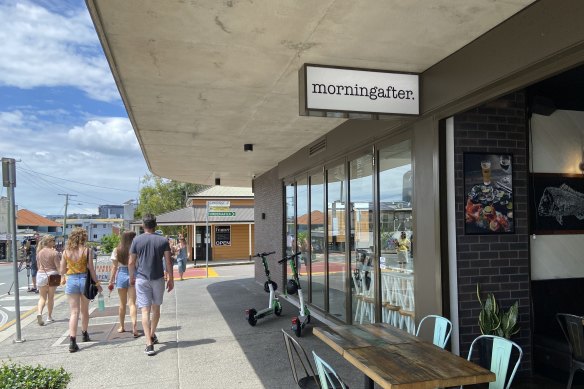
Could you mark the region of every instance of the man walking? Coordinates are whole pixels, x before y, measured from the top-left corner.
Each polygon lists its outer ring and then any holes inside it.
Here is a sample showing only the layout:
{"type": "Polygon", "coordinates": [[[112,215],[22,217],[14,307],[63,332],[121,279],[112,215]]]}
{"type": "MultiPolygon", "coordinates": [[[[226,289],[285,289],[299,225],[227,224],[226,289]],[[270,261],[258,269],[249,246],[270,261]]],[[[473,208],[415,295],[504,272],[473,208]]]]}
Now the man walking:
{"type": "Polygon", "coordinates": [[[145,232],[134,239],[130,248],[130,259],[128,265],[131,285],[135,285],[137,305],[142,314],[142,322],[147,346],[144,352],[150,356],[155,355],[154,344],[159,343],[155,333],[160,317],[160,307],[163,301],[164,281],[163,259],[166,263],[166,268],[170,269],[166,286],[167,291],[171,292],[174,286],[170,247],[167,239],[162,236],[155,234],[156,224],[156,217],[151,214],[146,214],[143,218],[143,228],[145,232]]]}

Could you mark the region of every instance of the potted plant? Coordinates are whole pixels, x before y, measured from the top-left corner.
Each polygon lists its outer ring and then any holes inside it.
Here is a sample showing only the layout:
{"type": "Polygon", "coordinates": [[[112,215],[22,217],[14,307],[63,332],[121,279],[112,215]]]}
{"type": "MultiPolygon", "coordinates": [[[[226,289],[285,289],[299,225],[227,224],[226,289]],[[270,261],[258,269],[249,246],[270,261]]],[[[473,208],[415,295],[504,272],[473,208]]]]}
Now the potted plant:
{"type": "Polygon", "coordinates": [[[477,283],[477,294],[478,300],[481,306],[481,311],[479,315],[479,326],[483,335],[494,335],[510,339],[512,335],[518,333],[520,329],[517,322],[518,318],[518,300],[506,311],[500,309],[493,293],[488,293],[485,299],[481,301],[479,285],[477,283]]]}
{"type": "MultiPolygon", "coordinates": [[[[517,322],[518,318],[518,301],[515,301],[511,307],[506,311],[500,309],[493,293],[488,293],[485,299],[481,299],[479,286],[477,283],[477,297],[481,307],[481,311],[479,314],[479,324],[482,335],[494,335],[509,339],[520,330],[519,326],[517,322]]],[[[481,342],[479,351],[480,365],[489,367],[492,348],[491,342],[481,342]]]]}

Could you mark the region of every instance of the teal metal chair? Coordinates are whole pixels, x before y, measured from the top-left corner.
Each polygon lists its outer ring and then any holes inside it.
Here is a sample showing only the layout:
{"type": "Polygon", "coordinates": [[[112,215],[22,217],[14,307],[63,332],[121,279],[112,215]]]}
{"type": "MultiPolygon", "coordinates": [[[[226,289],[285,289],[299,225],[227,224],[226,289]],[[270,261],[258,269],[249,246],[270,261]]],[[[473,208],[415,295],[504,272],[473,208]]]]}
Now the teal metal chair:
{"type": "Polygon", "coordinates": [[[321,388],[326,389],[348,389],[348,387],[340,378],[337,374],[332,367],[323,360],[313,351],[313,355],[315,362],[318,374],[320,381],[321,388]]]}
{"type": "Polygon", "coordinates": [[[481,342],[487,342],[492,340],[492,349],[490,370],[496,374],[496,381],[489,383],[489,389],[509,389],[519,366],[523,353],[521,347],[513,341],[500,337],[492,335],[482,335],[475,338],[470,347],[468,358],[469,362],[472,358],[472,356],[475,345],[481,342]],[[506,383],[506,381],[509,365],[513,348],[516,348],[518,352],[518,358],[506,383]]]}
{"type": "Polygon", "coordinates": [[[293,377],[298,387],[305,389],[319,389],[321,388],[319,380],[311,364],[308,356],[301,345],[282,329],[284,339],[293,377]],[[304,373],[304,376],[299,376],[304,373]]]}
{"type": "Polygon", "coordinates": [[[434,328],[433,343],[437,346],[444,349],[450,337],[452,329],[452,323],[447,319],[441,316],[435,315],[428,315],[421,319],[416,332],[416,336],[419,336],[419,333],[425,320],[434,318],[434,328]]]}
{"type": "Polygon", "coordinates": [[[584,317],[563,313],[556,314],[556,318],[568,342],[571,355],[571,359],[570,374],[567,389],[571,388],[575,372],[578,370],[584,370],[584,317]]]}

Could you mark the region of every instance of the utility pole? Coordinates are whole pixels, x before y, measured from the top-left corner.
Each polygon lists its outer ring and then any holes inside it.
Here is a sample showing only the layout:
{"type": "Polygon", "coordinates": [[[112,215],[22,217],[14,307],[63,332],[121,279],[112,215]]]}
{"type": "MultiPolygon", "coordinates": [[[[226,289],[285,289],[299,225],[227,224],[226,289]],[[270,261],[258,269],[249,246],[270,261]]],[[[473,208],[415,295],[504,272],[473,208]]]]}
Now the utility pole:
{"type": "Polygon", "coordinates": [[[19,289],[17,252],[18,248],[16,242],[17,229],[16,228],[16,220],[15,203],[14,188],[16,185],[16,180],[15,159],[11,158],[2,158],[2,164],[3,186],[8,188],[7,191],[9,202],[9,225],[11,233],[11,243],[12,247],[11,252],[12,256],[15,294],[16,336],[15,343],[21,343],[25,341],[21,336],[20,307],[19,295],[20,291],[19,289]]]}
{"type": "Polygon", "coordinates": [[[63,248],[65,248],[66,238],[66,229],[67,213],[68,203],[69,197],[75,197],[78,195],[64,194],[58,194],[64,196],[65,196],[65,206],[64,210],[63,229],[63,248]]]}

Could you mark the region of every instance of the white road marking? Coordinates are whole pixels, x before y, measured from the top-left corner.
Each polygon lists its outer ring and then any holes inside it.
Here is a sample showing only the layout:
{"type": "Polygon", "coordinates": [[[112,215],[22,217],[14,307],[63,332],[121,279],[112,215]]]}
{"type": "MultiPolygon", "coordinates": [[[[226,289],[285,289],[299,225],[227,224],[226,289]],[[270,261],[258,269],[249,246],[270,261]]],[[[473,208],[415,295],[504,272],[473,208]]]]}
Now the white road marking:
{"type": "Polygon", "coordinates": [[[8,320],[8,316],[4,311],[0,309],[0,328],[6,324],[8,320]]]}
{"type": "MultiPolygon", "coordinates": [[[[39,296],[35,294],[36,295],[19,295],[19,300],[38,300],[39,298],[39,296]]],[[[5,296],[0,298],[0,301],[13,301],[15,300],[15,296],[13,295],[8,295],[10,296],[5,296]]]]}
{"type": "Polygon", "coordinates": [[[7,284],[5,283],[0,283],[0,286],[7,284]]]}
{"type": "MultiPolygon", "coordinates": [[[[20,306],[20,310],[22,312],[30,310],[37,307],[35,306],[20,306]]],[[[15,312],[15,310],[16,310],[14,306],[3,306],[2,308],[10,312],[15,312]]]]}

